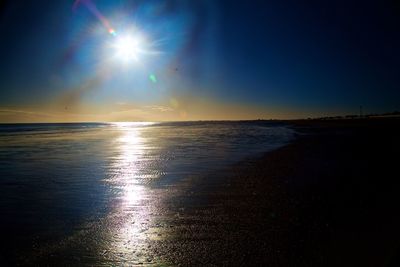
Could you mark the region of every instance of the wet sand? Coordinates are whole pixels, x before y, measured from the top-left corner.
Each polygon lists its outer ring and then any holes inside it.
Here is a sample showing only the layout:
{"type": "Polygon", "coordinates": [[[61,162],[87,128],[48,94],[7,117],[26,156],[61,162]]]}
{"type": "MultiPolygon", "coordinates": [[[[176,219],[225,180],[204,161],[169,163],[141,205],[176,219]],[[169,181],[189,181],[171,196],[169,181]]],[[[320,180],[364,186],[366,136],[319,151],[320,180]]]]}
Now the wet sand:
{"type": "Polygon", "coordinates": [[[93,218],[75,234],[60,242],[42,245],[16,261],[9,262],[33,265],[75,265],[97,266],[101,265],[200,266],[398,266],[400,218],[397,203],[399,199],[398,158],[400,147],[399,119],[380,119],[375,120],[321,121],[294,121],[290,122],[300,135],[293,143],[258,158],[250,158],[226,169],[200,177],[191,177],[170,188],[152,188],[141,201],[130,208],[129,212],[117,212],[108,214],[106,218],[93,218]]]}
{"type": "Polygon", "coordinates": [[[203,183],[212,179],[197,180],[197,187],[192,188],[195,192],[186,197],[194,204],[188,207],[184,198],[180,197],[182,205],[179,218],[175,220],[173,235],[159,247],[158,255],[166,262],[188,266],[192,265],[297,266],[398,266],[400,216],[397,204],[399,199],[398,156],[400,147],[399,119],[379,120],[342,121],[297,121],[291,122],[301,135],[296,142],[259,158],[245,161],[226,171],[221,177],[215,185],[203,183]]]}

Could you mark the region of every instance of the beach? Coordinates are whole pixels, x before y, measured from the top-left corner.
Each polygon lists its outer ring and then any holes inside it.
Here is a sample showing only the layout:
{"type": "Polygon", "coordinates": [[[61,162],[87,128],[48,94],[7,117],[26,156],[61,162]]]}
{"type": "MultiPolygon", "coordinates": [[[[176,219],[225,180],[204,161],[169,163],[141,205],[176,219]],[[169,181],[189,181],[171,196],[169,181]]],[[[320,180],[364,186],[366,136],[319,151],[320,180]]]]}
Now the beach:
{"type": "Polygon", "coordinates": [[[302,135],[292,144],[267,154],[261,158],[245,161],[226,171],[222,184],[212,186],[206,185],[207,190],[198,193],[200,199],[206,198],[210,202],[187,209],[183,214],[173,240],[162,253],[169,261],[187,266],[192,265],[286,266],[396,266],[398,262],[399,236],[399,216],[397,210],[398,195],[397,191],[399,183],[396,173],[397,168],[395,156],[400,144],[397,138],[399,131],[398,120],[357,121],[297,121],[292,123],[302,135]]]}
{"type": "MultiPolygon", "coordinates": [[[[340,120],[322,121],[307,120],[286,122],[296,132],[295,137],[290,143],[263,154],[251,155],[235,163],[231,163],[200,175],[192,175],[168,185],[154,186],[149,191],[136,189],[130,198],[113,202],[104,215],[92,215],[81,223],[75,223],[70,231],[63,229],[61,237],[33,242],[32,248],[22,249],[21,243],[13,246],[2,242],[2,261],[10,264],[31,265],[82,265],[86,266],[117,265],[184,266],[396,266],[398,262],[399,240],[398,190],[399,182],[397,176],[397,155],[400,147],[399,134],[399,119],[340,120]]],[[[5,229],[3,221],[3,231],[10,230],[3,240],[22,243],[23,239],[15,235],[18,229],[5,229]]]]}
{"type": "Polygon", "coordinates": [[[399,235],[398,194],[397,162],[396,155],[400,144],[398,138],[399,128],[398,119],[384,120],[340,121],[294,121],[293,125],[301,135],[294,143],[269,153],[260,158],[245,161],[227,170],[221,183],[217,185],[205,185],[206,190],[200,191],[196,197],[209,200],[204,203],[185,209],[181,216],[172,241],[161,250],[160,257],[164,257],[166,261],[185,266],[196,265],[230,266],[234,265],[251,266],[398,266],[399,235]]]}

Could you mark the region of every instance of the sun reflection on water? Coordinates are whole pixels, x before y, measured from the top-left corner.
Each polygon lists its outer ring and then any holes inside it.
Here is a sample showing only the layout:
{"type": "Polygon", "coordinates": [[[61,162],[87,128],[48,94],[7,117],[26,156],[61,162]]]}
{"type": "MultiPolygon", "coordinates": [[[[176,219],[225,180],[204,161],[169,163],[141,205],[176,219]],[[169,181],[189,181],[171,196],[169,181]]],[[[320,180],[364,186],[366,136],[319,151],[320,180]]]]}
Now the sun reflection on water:
{"type": "Polygon", "coordinates": [[[116,156],[112,167],[114,174],[112,177],[112,183],[118,190],[118,198],[120,198],[122,207],[129,207],[138,203],[143,197],[145,189],[144,190],[143,181],[139,178],[143,175],[144,165],[143,167],[144,162],[143,158],[145,151],[145,139],[140,135],[141,127],[147,124],[129,123],[116,123],[117,129],[120,135],[116,140],[116,146],[118,155],[116,156]]]}
{"type": "Polygon", "coordinates": [[[148,177],[146,163],[146,150],[149,145],[143,134],[144,128],[151,123],[115,123],[115,128],[117,132],[117,137],[115,141],[116,154],[112,161],[110,177],[107,181],[110,185],[115,195],[115,202],[114,211],[110,213],[110,217],[109,221],[112,226],[110,230],[110,239],[108,259],[115,263],[119,261],[124,262],[139,263],[149,259],[143,259],[148,247],[148,237],[147,233],[151,226],[153,218],[153,209],[151,193],[149,188],[146,184],[145,177],[148,177]]]}

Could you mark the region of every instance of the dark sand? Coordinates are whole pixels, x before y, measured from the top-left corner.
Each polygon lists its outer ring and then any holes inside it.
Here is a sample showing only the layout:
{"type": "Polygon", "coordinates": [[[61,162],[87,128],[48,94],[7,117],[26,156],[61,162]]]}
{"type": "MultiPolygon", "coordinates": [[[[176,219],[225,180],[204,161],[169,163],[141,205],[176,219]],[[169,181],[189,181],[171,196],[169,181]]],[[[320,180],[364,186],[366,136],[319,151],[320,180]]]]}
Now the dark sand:
{"type": "Polygon", "coordinates": [[[249,159],[209,177],[190,178],[167,192],[151,195],[139,210],[146,206],[154,210],[146,216],[154,218],[151,222],[142,221],[128,217],[114,218],[90,224],[76,236],[46,249],[34,250],[31,256],[24,256],[21,262],[36,265],[99,266],[142,264],[146,265],[219,266],[400,266],[398,257],[400,241],[399,229],[400,219],[398,206],[400,182],[399,170],[400,132],[398,119],[379,119],[373,120],[323,121],[295,121],[291,122],[299,134],[298,139],[291,144],[256,159],[249,159]],[[139,235],[145,237],[138,246],[127,242],[123,243],[126,254],[114,253],[105,246],[101,248],[98,242],[110,223],[125,225],[128,221],[134,225],[142,224],[139,235]],[[133,252],[134,261],[126,262],[124,256],[133,252]]]}
{"type": "MultiPolygon", "coordinates": [[[[167,262],[185,265],[213,265],[280,266],[398,266],[400,249],[399,183],[400,119],[380,119],[375,120],[321,121],[293,121],[293,125],[301,134],[296,142],[257,159],[244,161],[226,172],[216,184],[212,185],[199,181],[194,193],[186,198],[199,201],[180,212],[180,216],[174,223],[174,235],[160,247],[157,254],[167,262]]],[[[181,197],[183,208],[186,201],[181,197]]]]}

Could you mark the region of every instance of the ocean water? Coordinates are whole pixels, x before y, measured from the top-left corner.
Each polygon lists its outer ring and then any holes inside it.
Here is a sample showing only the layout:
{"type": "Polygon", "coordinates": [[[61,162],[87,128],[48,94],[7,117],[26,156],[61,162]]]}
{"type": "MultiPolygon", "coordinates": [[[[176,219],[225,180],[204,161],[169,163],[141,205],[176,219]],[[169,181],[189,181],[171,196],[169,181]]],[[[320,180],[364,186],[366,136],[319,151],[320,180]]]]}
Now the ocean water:
{"type": "MultiPolygon", "coordinates": [[[[159,123],[92,123],[70,124],[0,124],[0,225],[3,232],[1,260],[5,262],[29,260],[38,255],[55,254],[61,245],[70,242],[79,231],[96,226],[97,232],[108,232],[100,236],[102,251],[118,251],[118,255],[128,254],[129,250],[120,250],[122,242],[145,239],[144,233],[147,228],[134,230],[122,227],[120,222],[145,220],[140,225],[148,224],[152,213],[149,209],[161,208],[161,201],[168,201],[169,190],[189,177],[213,177],[207,174],[220,171],[227,167],[248,157],[252,157],[279,147],[293,139],[293,130],[281,123],[260,121],[251,122],[181,122],[159,123]],[[159,201],[154,203],[153,198],[159,201]]],[[[77,243],[95,242],[80,234],[77,243]]],[[[90,261],[98,265],[101,261],[90,261]]],[[[93,252],[87,252],[94,257],[93,252]]]]}

